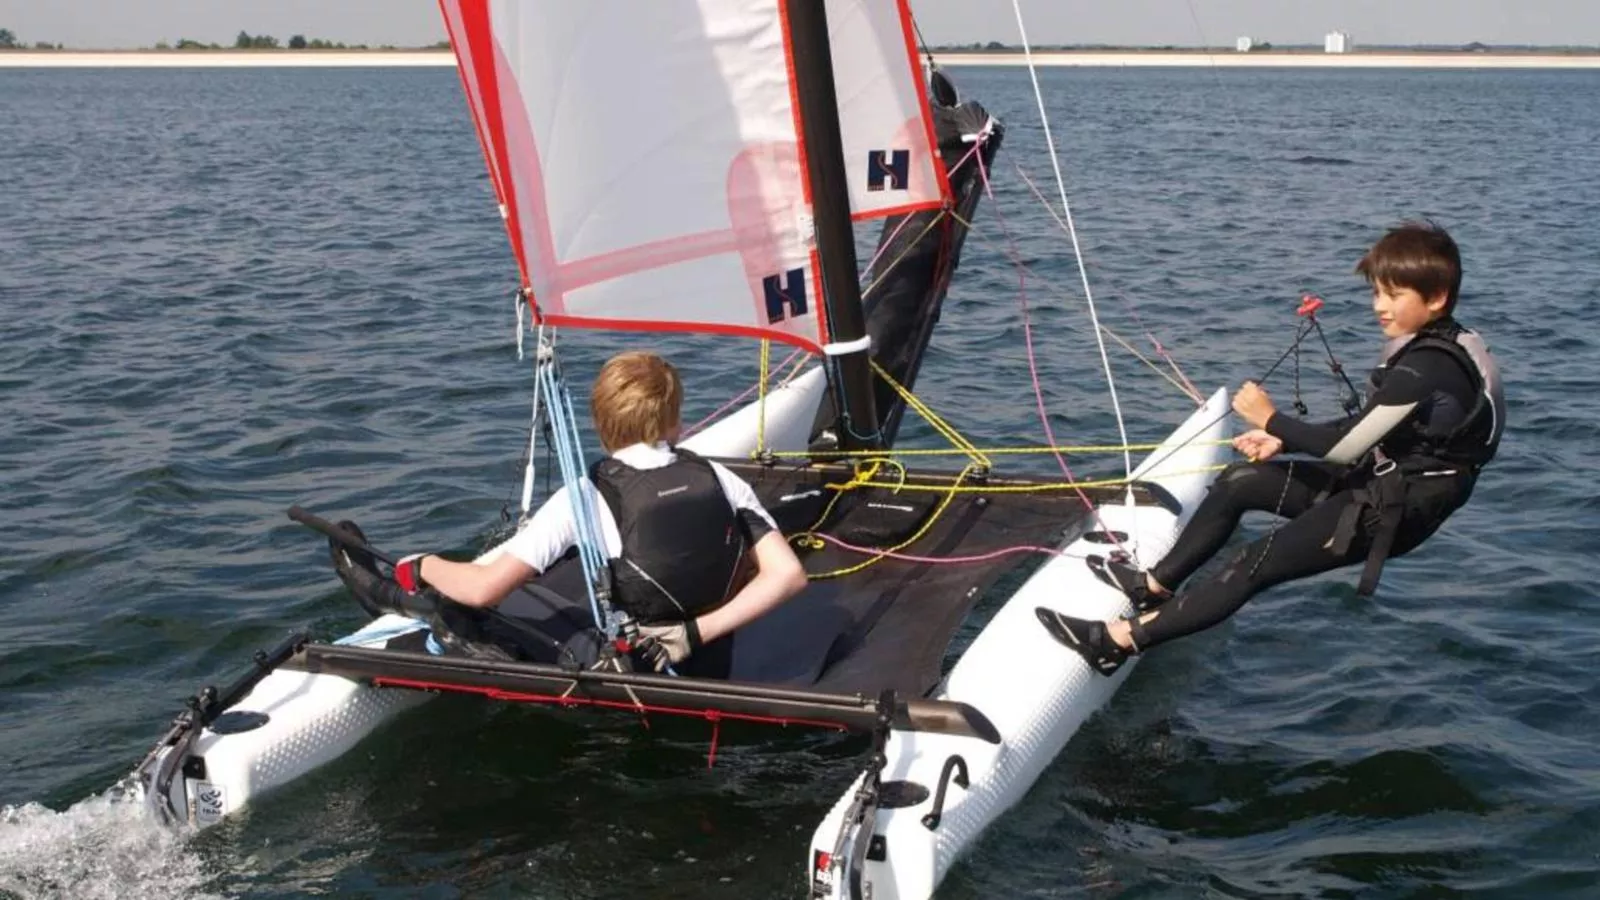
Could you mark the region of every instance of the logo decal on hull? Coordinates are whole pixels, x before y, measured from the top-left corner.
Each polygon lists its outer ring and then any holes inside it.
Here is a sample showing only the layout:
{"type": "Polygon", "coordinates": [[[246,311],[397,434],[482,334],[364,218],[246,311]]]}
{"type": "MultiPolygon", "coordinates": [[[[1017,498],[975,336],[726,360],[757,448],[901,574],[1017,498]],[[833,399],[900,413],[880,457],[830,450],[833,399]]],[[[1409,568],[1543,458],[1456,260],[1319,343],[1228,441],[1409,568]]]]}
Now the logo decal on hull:
{"type": "Polygon", "coordinates": [[[227,809],[225,789],[221,786],[202,781],[193,783],[193,817],[197,824],[204,826],[216,823],[225,816],[227,809]]]}

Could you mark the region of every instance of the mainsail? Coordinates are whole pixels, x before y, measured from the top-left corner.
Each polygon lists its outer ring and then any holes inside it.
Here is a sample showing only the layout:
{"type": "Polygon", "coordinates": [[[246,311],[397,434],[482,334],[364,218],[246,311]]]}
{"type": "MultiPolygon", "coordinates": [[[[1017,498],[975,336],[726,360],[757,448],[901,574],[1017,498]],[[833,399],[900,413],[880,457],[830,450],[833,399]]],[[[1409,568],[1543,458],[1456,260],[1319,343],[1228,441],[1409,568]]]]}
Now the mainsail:
{"type": "MultiPolygon", "coordinates": [[[[775,339],[817,351],[828,342],[793,54],[782,0],[440,0],[513,249],[537,320],[557,325],[738,334],[775,339]]],[[[937,148],[905,0],[825,0],[852,218],[863,220],[941,207],[951,191],[937,148]]]]}

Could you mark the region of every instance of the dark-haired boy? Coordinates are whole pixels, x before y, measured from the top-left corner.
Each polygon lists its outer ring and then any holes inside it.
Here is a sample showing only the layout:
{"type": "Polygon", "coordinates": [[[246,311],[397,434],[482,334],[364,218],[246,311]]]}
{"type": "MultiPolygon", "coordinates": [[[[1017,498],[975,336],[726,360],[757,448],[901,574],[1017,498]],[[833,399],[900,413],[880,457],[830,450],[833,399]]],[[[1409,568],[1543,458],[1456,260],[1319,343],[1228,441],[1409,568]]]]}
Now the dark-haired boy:
{"type": "Polygon", "coordinates": [[[1105,622],[1080,620],[1040,606],[1036,612],[1047,631],[1105,675],[1113,674],[1130,655],[1223,622],[1259,591],[1277,584],[1365,561],[1359,593],[1372,592],[1385,558],[1403,555],[1423,543],[1471,494],[1479,472],[1495,455],[1506,418],[1499,370],[1482,339],[1452,318],[1462,280],[1459,249],[1445,230],[1432,224],[1406,223],[1391,230],[1370,249],[1355,268],[1372,286],[1373,308],[1387,342],[1370,380],[1367,403],[1354,418],[1322,426],[1279,413],[1264,389],[1246,381],[1233,399],[1233,410],[1253,428],[1232,441],[1249,460],[1222,472],[1169,553],[1147,572],[1125,560],[1091,557],[1089,563],[1099,576],[1128,595],[1136,609],[1132,617],[1105,622]],[[1212,577],[1179,587],[1224,545],[1246,510],[1269,511],[1289,519],[1272,533],[1246,546],[1212,577]],[[1283,451],[1319,457],[1315,460],[1272,460],[1283,451]]]}

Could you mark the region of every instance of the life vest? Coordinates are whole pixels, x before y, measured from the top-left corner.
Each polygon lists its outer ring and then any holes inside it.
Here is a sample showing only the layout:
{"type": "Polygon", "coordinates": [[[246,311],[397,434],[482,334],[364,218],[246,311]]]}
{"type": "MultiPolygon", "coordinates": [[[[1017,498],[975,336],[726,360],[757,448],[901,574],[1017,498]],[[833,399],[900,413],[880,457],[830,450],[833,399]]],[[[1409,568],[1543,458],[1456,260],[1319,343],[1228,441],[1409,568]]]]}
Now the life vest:
{"type": "Polygon", "coordinates": [[[1433,348],[1449,354],[1472,379],[1476,392],[1473,404],[1452,427],[1442,430],[1420,421],[1409,426],[1407,432],[1381,444],[1377,462],[1387,457],[1409,473],[1465,468],[1474,474],[1495,456],[1506,422],[1504,392],[1498,366],[1481,336],[1449,318],[1428,325],[1414,335],[1394,340],[1385,350],[1385,357],[1369,377],[1369,390],[1375,391],[1387,373],[1406,355],[1420,348],[1433,348]]]}
{"type": "Polygon", "coordinates": [[[1431,423],[1413,422],[1408,432],[1388,438],[1370,453],[1370,465],[1357,466],[1352,502],[1338,520],[1328,547],[1343,554],[1360,529],[1369,509],[1378,516],[1369,552],[1356,592],[1363,597],[1374,592],[1400,525],[1409,513],[1426,518],[1421,524],[1433,529],[1468,497],[1479,470],[1495,456],[1505,423],[1504,391],[1497,365],[1481,336],[1448,318],[1425,326],[1417,334],[1392,341],[1368,382],[1373,392],[1403,356],[1420,348],[1435,348],[1450,354],[1474,382],[1475,400],[1461,418],[1447,429],[1434,428],[1431,423]],[[1448,490],[1451,500],[1444,509],[1428,501],[1427,494],[1448,490]]]}
{"type": "Polygon", "coordinates": [[[747,547],[745,531],[710,462],[688,451],[675,448],[676,460],[663,467],[639,470],[611,457],[598,461],[590,470],[591,481],[612,513],[621,541],[621,553],[610,561],[613,603],[642,623],[685,621],[721,603],[729,595],[747,547]]]}

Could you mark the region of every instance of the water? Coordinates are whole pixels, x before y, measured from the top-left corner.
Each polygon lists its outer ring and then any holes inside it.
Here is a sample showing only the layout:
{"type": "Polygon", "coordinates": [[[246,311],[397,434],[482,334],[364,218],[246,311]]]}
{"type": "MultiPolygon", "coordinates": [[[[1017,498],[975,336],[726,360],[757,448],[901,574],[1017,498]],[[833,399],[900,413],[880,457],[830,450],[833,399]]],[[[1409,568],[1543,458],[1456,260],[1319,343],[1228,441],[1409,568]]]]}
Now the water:
{"type": "MultiPolygon", "coordinates": [[[[861,761],[859,741],[725,728],[715,770],[705,770],[705,723],[654,723],[441,700],[396,723],[335,764],[196,839],[171,839],[107,795],[195,687],[227,677],[294,626],[331,638],[359,623],[311,535],[283,517],[290,503],[358,520],[380,544],[402,551],[483,546],[517,485],[531,377],[512,349],[511,263],[454,74],[446,70],[172,71],[0,71],[0,481],[0,897],[711,897],[802,896],[805,839],[861,761]]],[[[1269,592],[1227,626],[1156,653],[947,881],[940,897],[1299,897],[1592,896],[1600,879],[1595,588],[1585,577],[1600,526],[1590,448],[1600,435],[1594,343],[1600,338],[1600,133],[1594,73],[1052,70],[1042,74],[1095,293],[1107,322],[1147,351],[1138,322],[1158,333],[1204,390],[1258,373],[1290,340],[1300,290],[1324,291],[1332,340],[1353,368],[1368,362],[1378,341],[1351,266],[1384,226],[1403,216],[1434,216],[1454,229],[1468,266],[1460,317],[1488,333],[1510,382],[1512,429],[1472,503],[1419,553],[1389,565],[1376,600],[1355,599],[1352,571],[1269,592]]],[[[1025,283],[1052,425],[1063,440],[1113,443],[1116,435],[1069,248],[1013,166],[1055,194],[1024,71],[959,70],[958,80],[1011,126],[995,179],[919,391],[979,443],[1038,443],[1007,232],[1036,273],[1025,283]]],[[[566,335],[575,379],[616,346],[660,346],[687,370],[691,420],[754,379],[753,348],[686,337],[566,335]]],[[[1132,440],[1160,439],[1186,412],[1186,401],[1153,371],[1115,351],[1132,440]]],[[[1308,356],[1302,380],[1315,415],[1336,411],[1322,362],[1308,356]]],[[[1080,476],[1114,472],[1115,460],[1078,457],[1080,476]]]]}

